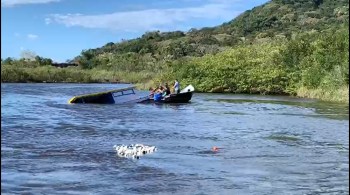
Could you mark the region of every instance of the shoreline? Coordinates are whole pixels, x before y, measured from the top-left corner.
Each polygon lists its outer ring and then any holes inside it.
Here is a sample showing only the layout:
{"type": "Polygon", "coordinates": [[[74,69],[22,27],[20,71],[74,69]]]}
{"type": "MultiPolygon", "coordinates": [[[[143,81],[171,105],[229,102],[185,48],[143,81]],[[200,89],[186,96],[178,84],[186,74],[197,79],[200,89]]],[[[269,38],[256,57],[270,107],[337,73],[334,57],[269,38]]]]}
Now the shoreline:
{"type": "MultiPolygon", "coordinates": [[[[322,94],[327,93],[323,91],[316,93],[321,90],[313,89],[311,90],[303,88],[300,91],[302,92],[297,92],[298,94],[297,95],[293,95],[285,93],[278,94],[278,93],[271,94],[251,93],[238,92],[226,91],[219,92],[217,91],[195,91],[195,93],[201,93],[222,94],[236,94],[251,95],[272,96],[282,96],[296,98],[305,98],[307,99],[321,101],[333,103],[340,103],[349,104],[349,95],[348,86],[345,92],[341,89],[338,90],[342,92],[336,92],[344,94],[341,94],[347,96],[347,99],[343,99],[339,100],[340,99],[329,98],[333,94],[328,94],[328,96],[322,98],[322,94]],[[347,92],[347,94],[343,93],[347,92]]],[[[48,82],[42,81],[44,82],[1,82],[1,84],[26,84],[24,83],[31,84],[40,84],[44,83],[51,84],[129,84],[134,85],[137,89],[142,90],[147,90],[146,88],[142,87],[140,87],[140,83],[132,84],[134,83],[124,82],[48,82]]]]}

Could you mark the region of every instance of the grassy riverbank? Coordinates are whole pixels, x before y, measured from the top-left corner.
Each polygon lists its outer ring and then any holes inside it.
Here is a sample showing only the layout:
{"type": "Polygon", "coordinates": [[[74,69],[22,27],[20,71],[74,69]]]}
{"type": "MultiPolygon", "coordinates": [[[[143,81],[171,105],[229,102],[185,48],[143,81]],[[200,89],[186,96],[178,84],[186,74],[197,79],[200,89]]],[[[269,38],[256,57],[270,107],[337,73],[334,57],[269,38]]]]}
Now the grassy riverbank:
{"type": "Polygon", "coordinates": [[[30,67],[17,66],[9,65],[2,65],[1,72],[1,82],[6,82],[10,83],[19,82],[42,82],[53,83],[60,82],[83,83],[102,83],[111,82],[134,83],[141,83],[147,81],[153,77],[153,73],[143,72],[137,72],[113,71],[93,69],[83,69],[78,67],[58,68],[50,66],[30,67]]]}
{"type": "Polygon", "coordinates": [[[297,91],[297,95],[298,97],[313,98],[322,100],[326,101],[337,102],[349,103],[349,86],[344,86],[338,89],[321,89],[323,88],[315,89],[308,89],[304,87],[299,88],[297,91]]]}

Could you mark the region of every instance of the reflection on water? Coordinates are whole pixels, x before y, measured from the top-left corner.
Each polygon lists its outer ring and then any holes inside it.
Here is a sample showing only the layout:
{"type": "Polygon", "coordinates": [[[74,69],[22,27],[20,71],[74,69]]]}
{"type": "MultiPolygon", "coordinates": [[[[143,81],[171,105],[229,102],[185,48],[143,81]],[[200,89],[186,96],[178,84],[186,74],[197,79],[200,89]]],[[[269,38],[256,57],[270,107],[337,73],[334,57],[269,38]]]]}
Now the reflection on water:
{"type": "MultiPolygon", "coordinates": [[[[348,156],[349,152],[349,112],[348,105],[287,97],[219,94],[194,94],[191,104],[118,104],[112,105],[66,104],[72,96],[125,87],[129,85],[87,84],[1,84],[1,126],[1,176],[2,194],[187,194],[349,194],[348,156]],[[138,160],[119,158],[113,150],[113,145],[139,143],[156,146],[159,150],[138,160]],[[211,150],[215,146],[219,147],[217,151],[211,150]]],[[[143,95],[148,92],[138,92],[143,95]]]]}
{"type": "MultiPolygon", "coordinates": [[[[285,106],[291,106],[295,108],[301,108],[301,110],[305,111],[305,109],[308,109],[315,114],[305,114],[305,116],[314,117],[325,117],[335,119],[345,120],[349,120],[349,106],[341,103],[337,103],[317,101],[308,100],[302,99],[290,98],[286,98],[286,100],[282,100],[268,99],[267,100],[261,99],[238,99],[215,99],[214,101],[220,102],[224,102],[236,104],[255,105],[257,104],[261,106],[256,109],[262,109],[267,111],[270,110],[278,109],[277,105],[276,107],[269,106],[269,104],[282,105],[280,110],[284,109],[285,106]]],[[[277,114],[290,115],[300,115],[302,114],[290,112],[280,112],[277,114]]]]}

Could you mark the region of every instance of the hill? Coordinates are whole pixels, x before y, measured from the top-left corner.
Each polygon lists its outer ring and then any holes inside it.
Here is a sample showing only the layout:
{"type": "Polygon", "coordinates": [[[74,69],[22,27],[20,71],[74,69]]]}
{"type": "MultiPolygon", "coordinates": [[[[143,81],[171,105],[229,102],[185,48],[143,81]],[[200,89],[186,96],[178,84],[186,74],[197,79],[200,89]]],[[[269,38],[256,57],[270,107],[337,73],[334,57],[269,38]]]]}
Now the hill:
{"type": "MultiPolygon", "coordinates": [[[[82,51],[81,55],[77,56],[74,60],[79,62],[85,68],[91,68],[107,64],[111,61],[117,61],[126,58],[131,58],[133,62],[140,60],[151,62],[179,59],[188,56],[200,57],[206,54],[214,54],[238,45],[248,43],[252,43],[271,40],[276,37],[284,37],[289,38],[294,34],[307,31],[321,31],[334,26],[344,25],[349,23],[349,0],[272,0],[270,2],[246,11],[231,21],[215,27],[210,27],[199,29],[192,29],[187,32],[176,31],[172,32],[148,32],[138,38],[124,41],[117,43],[110,42],[102,47],[94,49],[89,49],[82,51]]],[[[145,68],[139,66],[136,71],[145,68]]]]}

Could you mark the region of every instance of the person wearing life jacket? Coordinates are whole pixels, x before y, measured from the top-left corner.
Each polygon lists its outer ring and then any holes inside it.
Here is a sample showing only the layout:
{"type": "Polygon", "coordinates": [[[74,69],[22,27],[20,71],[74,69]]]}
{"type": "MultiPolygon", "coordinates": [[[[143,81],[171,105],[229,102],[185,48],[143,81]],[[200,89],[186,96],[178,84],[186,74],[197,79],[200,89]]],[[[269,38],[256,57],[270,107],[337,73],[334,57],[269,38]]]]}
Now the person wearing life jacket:
{"type": "Polygon", "coordinates": [[[153,98],[155,102],[157,102],[161,101],[163,97],[164,89],[161,85],[155,92],[154,94],[154,98],[153,98]]]}

